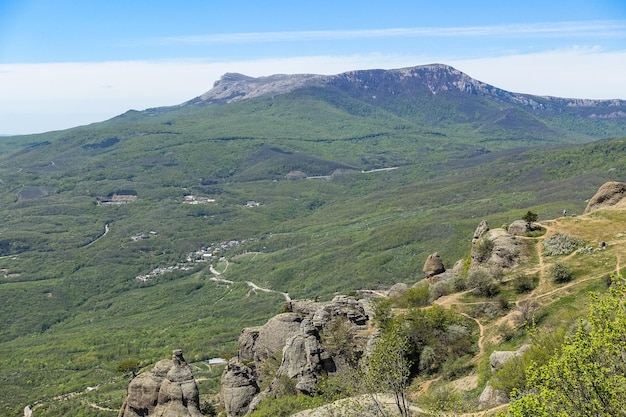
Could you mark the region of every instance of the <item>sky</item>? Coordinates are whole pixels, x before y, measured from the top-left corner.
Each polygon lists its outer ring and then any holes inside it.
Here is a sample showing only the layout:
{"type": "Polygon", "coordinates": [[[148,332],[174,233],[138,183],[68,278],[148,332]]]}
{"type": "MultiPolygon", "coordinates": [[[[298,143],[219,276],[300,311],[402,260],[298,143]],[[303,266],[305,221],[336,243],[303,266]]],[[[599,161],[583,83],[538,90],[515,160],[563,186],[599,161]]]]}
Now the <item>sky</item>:
{"type": "Polygon", "coordinates": [[[109,119],[126,111],[178,104],[203,94],[226,72],[236,72],[252,76],[299,73],[334,74],[357,69],[390,69],[437,63],[449,64],[479,80],[513,92],[564,97],[607,99],[626,99],[626,0],[527,0],[523,1],[447,0],[315,0],[185,0],[0,0],[0,134],[27,134],[63,129],[109,119]]]}

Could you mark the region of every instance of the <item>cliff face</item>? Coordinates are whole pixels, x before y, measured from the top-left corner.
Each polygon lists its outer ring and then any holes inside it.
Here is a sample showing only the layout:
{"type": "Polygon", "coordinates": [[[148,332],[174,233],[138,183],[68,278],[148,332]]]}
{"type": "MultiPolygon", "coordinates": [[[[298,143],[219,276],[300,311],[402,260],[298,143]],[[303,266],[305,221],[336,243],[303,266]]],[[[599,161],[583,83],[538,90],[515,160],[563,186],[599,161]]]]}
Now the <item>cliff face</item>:
{"type": "Polygon", "coordinates": [[[221,397],[228,416],[240,416],[251,412],[263,398],[281,391],[284,379],[292,381],[296,391],[307,394],[315,394],[317,383],[322,375],[339,372],[353,361],[365,353],[371,333],[370,316],[367,312],[367,302],[359,301],[351,297],[337,296],[331,302],[293,301],[286,304],[286,312],[273,317],[263,326],[244,329],[239,338],[238,357],[231,360],[224,371],[222,378],[221,397]],[[262,390],[261,386],[268,387],[262,390]]]}
{"type": "Polygon", "coordinates": [[[117,417],[202,417],[199,407],[199,395],[197,386],[190,367],[183,357],[181,350],[173,350],[172,360],[161,360],[150,371],[142,373],[132,379],[128,387],[127,396],[117,417]]]}

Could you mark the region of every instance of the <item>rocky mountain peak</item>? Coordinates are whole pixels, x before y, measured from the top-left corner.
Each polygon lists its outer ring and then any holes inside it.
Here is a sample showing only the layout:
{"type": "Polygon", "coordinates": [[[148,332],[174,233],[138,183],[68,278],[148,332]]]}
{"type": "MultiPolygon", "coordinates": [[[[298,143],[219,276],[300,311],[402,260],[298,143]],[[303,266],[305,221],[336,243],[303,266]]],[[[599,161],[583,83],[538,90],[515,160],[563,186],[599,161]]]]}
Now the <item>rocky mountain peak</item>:
{"type": "Polygon", "coordinates": [[[281,74],[259,77],[252,77],[237,73],[226,73],[214,84],[212,89],[185,104],[206,103],[225,104],[258,97],[285,94],[300,88],[313,86],[324,87],[333,87],[356,98],[369,101],[390,100],[400,97],[411,99],[419,95],[434,96],[440,94],[461,94],[492,99],[507,105],[519,106],[534,110],[549,110],[560,112],[566,108],[579,107],[604,107],[613,109],[591,115],[597,118],[626,118],[623,108],[626,104],[625,100],[589,100],[534,96],[507,91],[475,79],[451,66],[438,63],[426,65],[387,70],[380,69],[354,70],[335,75],[297,74],[281,74]]]}
{"type": "Polygon", "coordinates": [[[318,79],[325,78],[321,75],[301,74],[291,75],[279,74],[256,78],[237,73],[226,73],[219,80],[214,83],[213,88],[202,95],[198,98],[201,102],[224,103],[229,103],[252,98],[268,95],[284,94],[303,86],[309,82],[318,79]]]}

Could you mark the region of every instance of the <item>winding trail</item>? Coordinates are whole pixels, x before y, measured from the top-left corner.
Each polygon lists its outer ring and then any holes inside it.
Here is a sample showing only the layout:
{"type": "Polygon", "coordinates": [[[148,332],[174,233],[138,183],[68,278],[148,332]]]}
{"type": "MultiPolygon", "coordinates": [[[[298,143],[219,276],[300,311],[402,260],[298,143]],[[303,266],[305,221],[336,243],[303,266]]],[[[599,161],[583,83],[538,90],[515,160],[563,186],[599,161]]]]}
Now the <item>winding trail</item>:
{"type": "MultiPolygon", "coordinates": [[[[282,295],[287,302],[292,301],[292,300],[288,293],[274,290],[258,286],[258,285],[251,281],[244,282],[251,288],[251,291],[255,293],[259,291],[267,293],[274,293],[282,295]]],[[[211,281],[224,283],[230,285],[236,284],[235,281],[225,279],[219,277],[227,270],[229,265],[228,261],[226,261],[226,266],[223,272],[220,272],[215,269],[213,265],[210,265],[209,270],[215,276],[208,279],[212,280],[211,281]]]]}

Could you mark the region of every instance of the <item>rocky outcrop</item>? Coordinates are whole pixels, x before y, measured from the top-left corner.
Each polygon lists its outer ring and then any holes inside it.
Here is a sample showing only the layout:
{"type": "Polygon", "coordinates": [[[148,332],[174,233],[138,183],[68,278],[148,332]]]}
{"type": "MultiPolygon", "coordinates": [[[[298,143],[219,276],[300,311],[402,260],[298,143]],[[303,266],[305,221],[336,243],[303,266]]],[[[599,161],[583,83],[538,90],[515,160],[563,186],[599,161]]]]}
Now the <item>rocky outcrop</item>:
{"type": "Polygon", "coordinates": [[[489,227],[487,222],[484,220],[479,223],[479,224],[475,230],[472,240],[472,244],[475,244],[481,237],[485,232],[489,231],[489,227]]]}
{"type": "Polygon", "coordinates": [[[285,306],[288,311],[271,318],[265,325],[242,330],[239,340],[238,357],[230,361],[222,376],[221,398],[228,416],[241,416],[253,411],[261,399],[281,391],[284,378],[293,381],[296,391],[303,394],[312,394],[316,392],[321,375],[336,373],[350,361],[364,354],[369,340],[369,317],[366,311],[366,303],[347,296],[338,296],[329,302],[318,302],[307,300],[294,300],[287,302],[285,306]],[[261,385],[268,387],[263,390],[259,389],[261,385]]]}
{"type": "Polygon", "coordinates": [[[407,292],[409,288],[407,284],[401,283],[395,283],[389,290],[387,294],[388,298],[394,298],[399,297],[401,296],[407,292]]]}
{"type": "Polygon", "coordinates": [[[527,222],[523,220],[517,220],[515,221],[509,225],[507,230],[509,234],[516,236],[522,236],[531,231],[532,231],[531,225],[527,222]]]}
{"type": "MultiPolygon", "coordinates": [[[[507,393],[493,388],[488,382],[479,398],[479,409],[489,409],[509,402],[509,398],[507,393]]],[[[526,344],[514,351],[493,351],[489,358],[489,361],[491,372],[495,372],[504,364],[514,358],[519,357],[527,350],[530,348],[530,345],[526,344]]]]}
{"type": "Polygon", "coordinates": [[[199,395],[197,386],[190,367],[184,359],[181,350],[173,350],[172,360],[161,360],[150,371],[142,373],[130,381],[127,391],[127,396],[117,417],[202,417],[199,407],[199,395]]]}
{"type": "Polygon", "coordinates": [[[435,252],[435,253],[429,255],[426,260],[423,269],[424,274],[429,278],[442,273],[445,272],[445,268],[439,254],[435,252]]]}
{"type": "Polygon", "coordinates": [[[255,374],[252,369],[237,360],[232,358],[229,362],[222,375],[221,383],[222,387],[220,394],[222,402],[228,414],[232,416],[240,416],[246,414],[251,401],[260,391],[255,374]]]}
{"type": "Polygon", "coordinates": [[[590,200],[584,212],[585,214],[602,208],[615,206],[621,203],[626,195],[626,183],[620,182],[607,182],[601,186],[594,196],[590,200]]]}
{"type": "Polygon", "coordinates": [[[517,265],[522,256],[522,242],[512,235],[503,229],[492,229],[484,232],[480,234],[480,238],[472,245],[471,253],[472,267],[478,267],[482,266],[504,268],[511,268],[517,265]]]}

